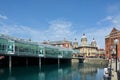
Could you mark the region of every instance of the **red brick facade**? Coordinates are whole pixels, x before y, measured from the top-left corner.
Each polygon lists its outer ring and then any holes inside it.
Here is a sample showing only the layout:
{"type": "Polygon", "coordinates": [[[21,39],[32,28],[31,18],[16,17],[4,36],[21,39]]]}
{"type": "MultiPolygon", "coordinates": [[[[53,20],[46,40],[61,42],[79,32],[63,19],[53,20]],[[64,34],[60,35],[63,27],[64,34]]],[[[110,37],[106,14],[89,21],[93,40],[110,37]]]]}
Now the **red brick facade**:
{"type": "MultiPolygon", "coordinates": [[[[117,39],[119,40],[118,49],[118,58],[120,58],[120,31],[115,28],[113,28],[111,32],[108,36],[106,36],[105,40],[105,44],[106,54],[106,58],[111,58],[111,54],[116,54],[116,48],[115,50],[114,40],[117,39]]],[[[114,56],[115,58],[115,55],[114,56]]]]}

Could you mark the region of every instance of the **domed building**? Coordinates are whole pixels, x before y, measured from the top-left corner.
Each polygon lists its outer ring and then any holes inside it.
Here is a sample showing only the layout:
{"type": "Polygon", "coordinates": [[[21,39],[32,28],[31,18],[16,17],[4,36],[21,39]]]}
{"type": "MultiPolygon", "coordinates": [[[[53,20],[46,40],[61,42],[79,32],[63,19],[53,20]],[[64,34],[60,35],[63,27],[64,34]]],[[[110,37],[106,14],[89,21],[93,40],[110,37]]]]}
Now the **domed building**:
{"type": "MultiPolygon", "coordinates": [[[[87,42],[87,38],[85,34],[83,34],[83,36],[81,38],[81,44],[76,47],[73,48],[79,50],[79,52],[78,56],[90,57],[94,57],[98,54],[98,50],[97,43],[93,37],[93,39],[91,43],[92,44],[88,44],[87,42]]],[[[74,47],[74,44],[73,45],[74,47]]]]}

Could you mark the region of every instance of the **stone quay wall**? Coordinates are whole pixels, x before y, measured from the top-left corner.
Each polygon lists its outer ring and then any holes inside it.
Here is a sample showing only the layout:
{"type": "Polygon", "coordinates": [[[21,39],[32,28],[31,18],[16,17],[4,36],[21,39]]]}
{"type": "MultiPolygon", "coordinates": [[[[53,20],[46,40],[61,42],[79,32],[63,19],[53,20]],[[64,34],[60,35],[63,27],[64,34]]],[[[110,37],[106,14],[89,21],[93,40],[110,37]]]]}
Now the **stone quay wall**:
{"type": "Polygon", "coordinates": [[[110,60],[98,58],[85,58],[84,63],[95,64],[104,65],[108,65],[109,61],[110,60]]]}

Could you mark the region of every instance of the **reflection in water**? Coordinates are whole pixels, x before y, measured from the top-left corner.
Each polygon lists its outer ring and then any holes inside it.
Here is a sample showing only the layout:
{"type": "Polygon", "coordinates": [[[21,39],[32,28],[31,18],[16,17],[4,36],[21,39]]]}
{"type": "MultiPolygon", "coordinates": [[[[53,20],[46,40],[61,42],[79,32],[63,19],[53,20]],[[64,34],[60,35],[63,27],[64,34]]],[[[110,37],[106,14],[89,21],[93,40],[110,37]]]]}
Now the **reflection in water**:
{"type": "Polygon", "coordinates": [[[58,65],[52,65],[42,66],[41,68],[37,67],[33,66],[35,67],[15,67],[11,69],[7,68],[0,68],[0,80],[102,80],[103,72],[103,70],[104,66],[92,65],[88,64],[90,65],[86,64],[73,64],[69,65],[65,64],[63,65],[58,67],[58,65]]]}

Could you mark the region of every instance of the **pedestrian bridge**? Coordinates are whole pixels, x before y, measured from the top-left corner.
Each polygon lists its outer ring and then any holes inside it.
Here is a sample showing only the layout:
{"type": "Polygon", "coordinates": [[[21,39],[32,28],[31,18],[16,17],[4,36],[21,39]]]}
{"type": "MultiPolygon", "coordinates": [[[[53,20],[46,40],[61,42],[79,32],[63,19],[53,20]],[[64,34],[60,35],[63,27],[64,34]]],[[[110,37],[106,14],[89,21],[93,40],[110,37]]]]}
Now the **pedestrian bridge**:
{"type": "MultiPolygon", "coordinates": [[[[51,62],[54,62],[57,58],[59,64],[60,60],[63,62],[66,60],[68,61],[69,59],[69,62],[72,58],[72,53],[74,53],[74,50],[73,49],[69,49],[65,48],[57,47],[49,45],[41,44],[37,42],[34,42],[27,40],[15,38],[4,35],[0,35],[0,56],[7,56],[9,57],[8,61],[9,59],[9,63],[11,63],[11,57],[23,57],[27,58],[25,60],[30,57],[39,58],[39,63],[40,61],[39,65],[40,63],[41,65],[41,59],[45,58],[43,59],[46,59],[46,61],[55,60],[51,62]]],[[[16,60],[15,58],[14,62],[16,60]]],[[[10,64],[9,64],[10,66],[12,65],[10,64]]],[[[81,59],[83,59],[82,57],[81,59]]],[[[43,61],[45,62],[45,60],[43,61]]]]}

